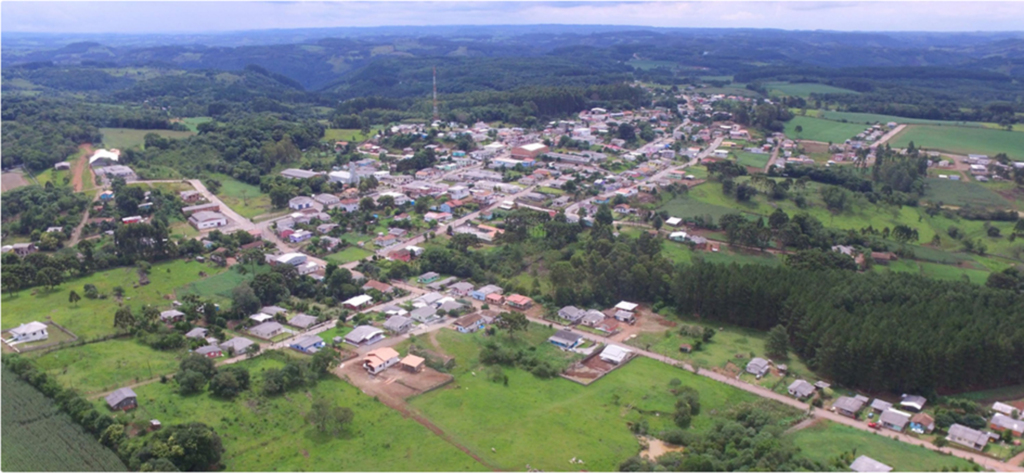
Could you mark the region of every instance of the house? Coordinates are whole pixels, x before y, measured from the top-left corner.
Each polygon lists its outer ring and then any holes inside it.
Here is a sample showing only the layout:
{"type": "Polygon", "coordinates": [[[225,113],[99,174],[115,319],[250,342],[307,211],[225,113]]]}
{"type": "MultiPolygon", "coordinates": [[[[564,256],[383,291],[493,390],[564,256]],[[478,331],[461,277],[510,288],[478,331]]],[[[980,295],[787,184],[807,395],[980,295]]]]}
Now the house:
{"type": "Polygon", "coordinates": [[[599,355],[600,359],[606,362],[611,363],[616,365],[620,364],[628,359],[632,352],[632,351],[616,345],[608,345],[599,355]]]}
{"type": "Polygon", "coordinates": [[[438,304],[444,297],[443,295],[437,292],[431,292],[423,295],[413,300],[413,306],[418,308],[428,306],[434,306],[434,304],[438,304]]]}
{"type": "Polygon", "coordinates": [[[883,400],[877,398],[872,401],[870,405],[871,409],[876,413],[880,414],[892,408],[892,404],[883,400]]]}
{"type": "Polygon", "coordinates": [[[845,396],[841,396],[833,403],[832,408],[835,412],[852,418],[856,418],[858,412],[863,408],[864,402],[862,400],[845,396]]]}
{"type": "Polygon", "coordinates": [[[572,323],[579,322],[586,313],[587,312],[574,306],[566,306],[559,310],[558,315],[562,318],[572,323]]]}
{"type": "Polygon", "coordinates": [[[234,337],[220,344],[221,348],[229,352],[229,354],[240,354],[248,352],[250,346],[256,345],[255,343],[245,338],[239,337],[234,337]]]}
{"type": "Polygon", "coordinates": [[[911,414],[894,409],[888,409],[879,416],[879,422],[881,426],[897,432],[901,432],[905,429],[911,418],[911,414]]]}
{"type": "Polygon", "coordinates": [[[390,234],[379,236],[374,240],[374,244],[379,247],[387,247],[396,244],[399,240],[397,236],[390,234]]]}
{"type": "Polygon", "coordinates": [[[371,374],[375,375],[380,373],[400,361],[399,353],[393,349],[388,347],[384,347],[368,352],[363,358],[363,367],[371,374]]]}
{"type": "Polygon", "coordinates": [[[38,248],[32,243],[16,243],[12,245],[12,251],[17,255],[22,257],[37,252],[38,248]]]}
{"type": "Polygon", "coordinates": [[[387,284],[379,281],[374,280],[370,280],[362,286],[362,290],[367,291],[374,289],[382,293],[390,293],[394,290],[393,286],[387,284]]]}
{"type": "Polygon", "coordinates": [[[303,313],[299,313],[287,321],[288,325],[302,329],[306,329],[317,322],[317,317],[303,313]]]}
{"type": "Polygon", "coordinates": [[[365,294],[353,297],[343,302],[342,305],[346,308],[354,310],[359,310],[372,305],[373,299],[371,296],[365,294]]]}
{"type": "Polygon", "coordinates": [[[201,327],[195,327],[187,332],[185,335],[186,338],[190,338],[201,339],[206,338],[208,333],[208,329],[201,327]]]}
{"type": "Polygon", "coordinates": [[[178,322],[183,320],[185,315],[184,313],[175,309],[171,309],[173,310],[162,311],[159,317],[161,322],[168,323],[173,323],[178,322]]]}
{"type": "Polygon", "coordinates": [[[19,326],[9,331],[12,337],[9,341],[13,342],[28,342],[48,339],[47,325],[37,321],[33,321],[28,323],[19,325],[19,326]]]}
{"type": "MultiPolygon", "coordinates": [[[[128,224],[141,223],[144,217],[136,215],[138,216],[133,216],[125,217],[121,219],[122,223],[127,225],[128,224]]],[[[189,220],[193,225],[198,227],[193,221],[191,217],[189,220]]]]}
{"type": "Polygon", "coordinates": [[[501,294],[493,293],[487,295],[483,301],[488,304],[500,305],[504,303],[504,298],[501,294]]]}
{"type": "Polygon", "coordinates": [[[996,413],[992,418],[989,425],[992,430],[1001,432],[1005,430],[1011,431],[1014,436],[1020,436],[1024,435],[1024,420],[1015,419],[1001,413],[996,413]]]}
{"type": "Polygon", "coordinates": [[[558,330],[555,334],[548,338],[548,341],[561,348],[566,350],[575,348],[583,343],[584,339],[582,336],[567,330],[558,330]]]}
{"type": "Polygon", "coordinates": [[[249,329],[248,332],[254,336],[265,339],[270,339],[284,332],[285,328],[279,322],[267,321],[249,329]]]}
{"type": "Polygon", "coordinates": [[[435,323],[438,319],[437,314],[437,309],[431,305],[427,305],[413,310],[410,314],[410,316],[413,320],[425,324],[435,323]]]}
{"type": "Polygon", "coordinates": [[[311,354],[315,353],[325,345],[325,343],[319,336],[313,335],[308,335],[293,342],[289,347],[298,351],[311,354]]]}
{"type": "Polygon", "coordinates": [[[186,203],[194,203],[199,201],[203,196],[199,191],[192,190],[190,191],[182,191],[178,194],[181,200],[186,203]]]}
{"type": "Polygon", "coordinates": [[[265,306],[260,309],[260,313],[269,315],[271,316],[275,316],[279,314],[287,314],[288,310],[284,308],[277,306],[265,306]]]}
{"type": "Polygon", "coordinates": [[[676,227],[682,224],[682,219],[677,217],[671,217],[663,222],[667,225],[671,226],[676,227]]]}
{"type": "Polygon", "coordinates": [[[814,394],[815,390],[813,385],[805,380],[799,379],[790,384],[787,390],[790,395],[795,397],[798,399],[804,399],[814,394]]]}
{"type": "Polygon", "coordinates": [[[525,310],[533,306],[533,300],[526,296],[518,294],[511,294],[506,300],[506,305],[515,309],[525,310]]]}
{"type": "Polygon", "coordinates": [[[458,332],[463,333],[472,333],[484,329],[485,325],[483,317],[478,313],[473,313],[461,317],[455,321],[453,325],[458,332]]]}
{"type": "Polygon", "coordinates": [[[909,429],[914,432],[920,434],[929,434],[934,430],[935,426],[934,419],[929,415],[925,413],[918,413],[911,417],[909,425],[909,429]]]}
{"type": "Polygon", "coordinates": [[[405,315],[409,312],[397,305],[390,304],[378,308],[377,310],[389,316],[398,315],[405,315]]]}
{"type": "Polygon", "coordinates": [[[537,157],[550,152],[550,148],[542,143],[532,143],[513,148],[511,151],[511,158],[519,160],[528,159],[536,159],[537,157]]]}
{"type": "Polygon", "coordinates": [[[433,221],[442,222],[446,222],[452,220],[452,215],[447,212],[428,212],[423,216],[424,221],[429,222],[435,222],[433,221]]]}
{"type": "Polygon", "coordinates": [[[855,459],[853,463],[850,464],[849,469],[855,472],[866,473],[886,473],[891,472],[893,468],[869,457],[862,455],[855,459]]]}
{"type": "Polygon", "coordinates": [[[393,315],[385,321],[383,325],[384,329],[396,334],[402,334],[409,330],[413,324],[410,318],[399,315],[393,315]]]}
{"type": "Polygon", "coordinates": [[[634,312],[638,306],[638,304],[633,303],[625,301],[622,301],[616,305],[614,309],[630,312],[634,312]]]}
{"type": "Polygon", "coordinates": [[[288,236],[289,241],[292,243],[298,243],[312,239],[313,234],[309,231],[300,229],[295,231],[288,236]]]}
{"type": "Polygon", "coordinates": [[[583,316],[579,321],[581,325],[592,327],[596,327],[600,324],[604,322],[606,318],[604,314],[599,311],[591,309],[586,311],[583,316]]]}
{"type": "Polygon", "coordinates": [[[334,207],[342,210],[347,213],[351,213],[355,212],[359,210],[359,200],[354,198],[348,199],[343,199],[338,202],[334,207]]]}
{"type": "Polygon", "coordinates": [[[262,323],[274,319],[274,317],[267,314],[260,313],[254,314],[249,316],[249,319],[253,320],[257,323],[262,323]]]}
{"type": "Polygon", "coordinates": [[[208,211],[198,211],[189,216],[188,220],[191,225],[198,230],[203,230],[211,228],[221,227],[227,225],[227,218],[222,214],[218,212],[208,211]]]}
{"type": "Polygon", "coordinates": [[[214,345],[207,345],[194,350],[194,353],[200,355],[210,358],[216,358],[222,356],[222,350],[220,346],[214,345]]]}
{"type": "Polygon", "coordinates": [[[385,338],[384,332],[376,327],[365,325],[357,326],[357,327],[344,337],[344,341],[347,343],[358,346],[364,346],[373,344],[385,338]]]}
{"type": "Polygon", "coordinates": [[[926,403],[926,399],[922,396],[918,395],[912,395],[902,394],[901,399],[900,406],[906,409],[914,412],[918,412],[922,411],[926,403]]]}
{"type": "Polygon", "coordinates": [[[425,359],[421,357],[414,355],[408,355],[400,361],[400,367],[405,370],[414,373],[419,373],[424,369],[425,365],[425,359]]]}
{"type": "Polygon", "coordinates": [[[108,406],[112,410],[119,410],[126,411],[137,407],[137,397],[135,392],[130,388],[127,387],[116,390],[104,398],[108,406]]]}
{"type": "Polygon", "coordinates": [[[756,376],[757,378],[761,378],[770,371],[770,362],[760,357],[755,357],[746,366],[745,371],[756,376]]]}
{"type": "Polygon", "coordinates": [[[301,210],[311,208],[314,201],[312,198],[305,196],[297,196],[289,200],[289,208],[293,210],[301,210]]]}
{"type": "Polygon", "coordinates": [[[623,322],[631,324],[635,323],[635,317],[632,312],[619,309],[614,314],[615,319],[623,322]]]}
{"type": "Polygon", "coordinates": [[[463,281],[451,285],[448,289],[451,294],[464,297],[469,295],[474,289],[473,284],[463,281]]]}
{"type": "Polygon", "coordinates": [[[418,277],[417,281],[424,284],[433,282],[439,279],[440,275],[435,272],[428,272],[423,274],[418,277]]]}
{"type": "Polygon", "coordinates": [[[327,234],[339,226],[338,224],[328,223],[324,224],[319,224],[316,228],[317,233],[322,234],[327,234]]]}
{"type": "Polygon", "coordinates": [[[182,207],[181,212],[187,216],[200,211],[219,212],[220,208],[219,204],[215,203],[207,203],[203,204],[199,204],[190,206],[182,207]]]}
{"type": "Polygon", "coordinates": [[[992,411],[1001,413],[1006,415],[1013,416],[1013,411],[1017,410],[1014,406],[1000,402],[995,402],[991,407],[992,411]]]}
{"type": "Polygon", "coordinates": [[[338,204],[341,200],[337,196],[330,194],[322,193],[324,194],[319,194],[314,197],[314,201],[315,201],[321,204],[326,208],[331,208],[332,205],[338,204]]]}
{"type": "Polygon", "coordinates": [[[979,451],[981,451],[987,444],[990,438],[988,433],[976,430],[960,424],[954,423],[949,427],[946,439],[951,442],[979,451]]]}
{"type": "Polygon", "coordinates": [[[443,311],[449,313],[453,311],[457,312],[461,311],[466,307],[460,303],[453,300],[447,300],[441,304],[438,308],[439,311],[443,311]]]}
{"type": "Polygon", "coordinates": [[[398,250],[393,251],[387,255],[388,259],[392,260],[396,260],[406,262],[410,262],[413,257],[413,253],[408,250],[403,248],[398,250]]]}
{"type": "Polygon", "coordinates": [[[488,296],[494,294],[499,296],[504,293],[501,287],[494,285],[486,285],[482,287],[475,290],[470,293],[470,296],[474,299],[482,301],[485,301],[488,296]]]}

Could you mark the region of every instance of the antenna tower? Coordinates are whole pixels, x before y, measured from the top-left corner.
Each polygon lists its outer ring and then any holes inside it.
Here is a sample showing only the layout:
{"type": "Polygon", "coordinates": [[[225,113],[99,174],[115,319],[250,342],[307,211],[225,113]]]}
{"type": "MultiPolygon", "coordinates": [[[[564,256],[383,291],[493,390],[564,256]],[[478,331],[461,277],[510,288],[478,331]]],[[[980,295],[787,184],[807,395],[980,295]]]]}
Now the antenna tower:
{"type": "Polygon", "coordinates": [[[433,69],[433,120],[438,120],[439,118],[437,100],[437,93],[436,70],[436,65],[433,69]]]}

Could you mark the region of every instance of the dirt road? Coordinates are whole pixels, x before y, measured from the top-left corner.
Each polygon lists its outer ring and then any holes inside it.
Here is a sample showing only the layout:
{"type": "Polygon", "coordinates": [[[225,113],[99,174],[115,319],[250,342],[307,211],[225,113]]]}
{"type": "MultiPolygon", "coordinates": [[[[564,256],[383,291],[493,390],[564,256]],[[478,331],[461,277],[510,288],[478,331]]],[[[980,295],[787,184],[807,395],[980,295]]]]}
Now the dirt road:
{"type": "Polygon", "coordinates": [[[899,124],[899,125],[881,137],[881,138],[871,145],[871,148],[875,148],[883,145],[906,128],[907,124],[899,124]]]}
{"type": "Polygon", "coordinates": [[[93,153],[93,149],[91,144],[81,144],[79,147],[82,153],[82,157],[78,161],[73,171],[71,182],[73,188],[75,192],[81,192],[84,188],[84,179],[88,178],[93,180],[93,176],[89,167],[89,157],[91,157],[93,153]]]}

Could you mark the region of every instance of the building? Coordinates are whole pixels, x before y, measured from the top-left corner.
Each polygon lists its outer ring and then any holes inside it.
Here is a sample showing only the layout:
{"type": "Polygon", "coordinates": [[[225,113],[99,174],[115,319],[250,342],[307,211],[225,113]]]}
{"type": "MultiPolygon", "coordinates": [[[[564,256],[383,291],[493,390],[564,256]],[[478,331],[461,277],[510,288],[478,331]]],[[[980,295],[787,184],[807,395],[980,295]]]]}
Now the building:
{"type": "Polygon", "coordinates": [[[162,311],[159,317],[161,322],[168,323],[173,323],[178,322],[184,320],[185,314],[179,310],[173,309],[172,310],[162,311]]]}
{"type": "Polygon", "coordinates": [[[359,310],[372,305],[373,299],[371,296],[365,294],[353,297],[343,302],[342,305],[346,308],[354,310],[359,310]]]}
{"type": "Polygon", "coordinates": [[[64,161],[53,164],[54,165],[54,169],[57,170],[70,170],[71,166],[70,162],[64,161]]]}
{"type": "Polygon", "coordinates": [[[534,301],[530,298],[526,296],[518,294],[513,294],[506,298],[506,305],[515,309],[524,310],[528,309],[533,306],[534,301]]]}
{"type": "Polygon", "coordinates": [[[548,341],[561,348],[566,350],[575,348],[584,342],[584,338],[580,335],[567,330],[558,330],[555,334],[548,338],[548,341]]]}
{"type": "Polygon", "coordinates": [[[373,344],[385,338],[384,332],[376,327],[366,325],[362,325],[357,327],[344,337],[344,342],[357,346],[364,346],[373,344]]]}
{"type": "Polygon", "coordinates": [[[203,195],[198,191],[193,190],[189,191],[180,191],[179,196],[183,202],[188,203],[193,203],[197,202],[202,199],[203,195]]]}
{"type": "Polygon", "coordinates": [[[432,271],[423,274],[418,277],[417,280],[420,283],[427,284],[436,281],[441,276],[437,273],[432,271]]]}
{"type": "Polygon", "coordinates": [[[396,334],[402,334],[409,330],[413,324],[410,318],[399,315],[393,315],[385,321],[383,325],[384,329],[396,334]]]}
{"type": "Polygon", "coordinates": [[[200,355],[210,358],[216,358],[222,356],[222,350],[220,346],[214,345],[206,345],[201,347],[194,350],[194,353],[200,355]]]}
{"type": "Polygon", "coordinates": [[[220,344],[220,347],[224,350],[228,351],[228,353],[232,355],[237,354],[242,354],[248,352],[249,348],[256,344],[252,341],[242,337],[234,337],[220,344]]]}
{"type": "Polygon", "coordinates": [[[272,262],[275,264],[285,264],[295,266],[299,266],[305,263],[308,258],[305,254],[295,252],[291,253],[286,253],[276,257],[272,257],[272,262]]]}
{"type": "Polygon", "coordinates": [[[289,200],[289,208],[293,210],[301,210],[311,208],[314,200],[309,197],[305,196],[298,196],[289,200]]]}
{"type": "Polygon", "coordinates": [[[633,312],[617,309],[613,316],[616,320],[631,324],[635,323],[635,317],[633,312]]]}
{"type": "Polygon", "coordinates": [[[208,333],[208,329],[201,327],[195,327],[188,331],[184,336],[188,338],[202,339],[207,337],[208,333]]]}
{"type": "Polygon", "coordinates": [[[400,361],[400,367],[405,370],[413,373],[417,373],[422,372],[425,367],[425,359],[421,357],[414,355],[408,355],[400,361]]]}
{"type": "Polygon", "coordinates": [[[375,375],[380,373],[400,361],[399,353],[393,349],[388,347],[383,347],[366,353],[363,359],[363,367],[371,374],[375,375]]]}
{"type": "Polygon", "coordinates": [[[835,412],[848,417],[855,418],[864,405],[864,401],[858,399],[845,396],[841,396],[833,403],[832,408],[835,412]]]}
{"type": "Polygon", "coordinates": [[[922,411],[927,401],[923,396],[917,395],[912,395],[902,394],[901,399],[900,406],[906,409],[914,412],[918,412],[922,411]]]}
{"type": "Polygon", "coordinates": [[[616,365],[620,364],[628,359],[632,353],[632,351],[616,345],[608,345],[602,351],[599,356],[601,360],[616,365]]]}
{"type": "Polygon", "coordinates": [[[1014,436],[1020,436],[1024,435],[1024,420],[1015,419],[1001,413],[996,413],[992,418],[989,425],[992,430],[1001,432],[1005,430],[1011,431],[1014,436]]]}
{"type": "Polygon", "coordinates": [[[108,406],[112,410],[119,410],[126,411],[137,407],[137,397],[135,392],[130,388],[127,387],[116,390],[104,398],[108,406]]]}
{"type": "Polygon", "coordinates": [[[535,159],[544,154],[550,152],[550,148],[542,143],[532,143],[513,148],[511,151],[511,155],[513,159],[523,160],[524,159],[535,159]]]}
{"type": "Polygon", "coordinates": [[[317,317],[312,316],[304,313],[300,313],[288,320],[288,325],[302,329],[306,329],[313,325],[317,322],[317,317]]]}
{"type": "Polygon", "coordinates": [[[756,376],[758,378],[760,378],[767,374],[770,370],[770,362],[760,357],[755,357],[746,366],[745,371],[756,376]]]}
{"type": "Polygon", "coordinates": [[[990,438],[988,433],[976,430],[960,424],[954,423],[949,427],[946,439],[950,442],[975,450],[980,451],[986,446],[990,438]]]}
{"type": "Polygon", "coordinates": [[[39,251],[35,244],[31,243],[16,243],[12,245],[12,251],[17,255],[22,257],[39,251]]]}
{"type": "Polygon", "coordinates": [[[180,210],[187,216],[200,211],[218,212],[220,211],[219,204],[215,203],[206,203],[204,204],[200,204],[189,206],[184,207],[180,210]]]}
{"type": "Polygon", "coordinates": [[[1001,413],[1009,416],[1013,416],[1013,412],[1017,409],[1013,406],[1005,403],[999,402],[995,402],[991,407],[992,411],[1001,413]]]}
{"type": "Polygon", "coordinates": [[[280,172],[281,176],[290,179],[308,179],[319,175],[323,175],[323,172],[317,172],[305,170],[290,168],[291,169],[286,169],[280,172]]]}
{"type": "Polygon", "coordinates": [[[315,196],[313,200],[321,204],[326,208],[329,208],[333,205],[337,204],[341,201],[337,196],[330,194],[323,193],[315,196]]]}
{"type": "Polygon", "coordinates": [[[458,332],[463,333],[472,333],[485,328],[485,322],[480,313],[472,313],[461,317],[455,321],[453,325],[458,332]]]}
{"type": "Polygon", "coordinates": [[[48,339],[48,329],[47,325],[37,321],[33,321],[28,323],[19,325],[19,326],[9,331],[12,338],[8,341],[15,342],[28,342],[48,339]]]}
{"type": "Polygon", "coordinates": [[[872,410],[876,413],[880,414],[892,408],[892,404],[888,402],[881,399],[876,398],[871,402],[870,406],[872,410]]]}
{"type": "Polygon", "coordinates": [[[270,339],[284,332],[285,328],[280,323],[272,321],[267,321],[249,329],[248,332],[254,336],[264,339],[270,339]]]}
{"type": "Polygon", "coordinates": [[[305,230],[300,229],[295,231],[288,235],[288,238],[291,243],[298,243],[310,240],[313,236],[312,232],[305,230]]]}
{"type": "Polygon", "coordinates": [[[202,230],[220,227],[227,225],[227,218],[218,212],[208,211],[198,211],[189,216],[189,223],[198,230],[202,230]]]}
{"type": "Polygon", "coordinates": [[[462,297],[469,296],[471,292],[475,289],[472,283],[463,281],[451,285],[448,289],[451,294],[462,297]]]}
{"type": "Polygon", "coordinates": [[[316,335],[308,335],[293,342],[289,347],[298,351],[311,354],[315,353],[325,346],[323,339],[316,335]]]}
{"type": "Polygon", "coordinates": [[[911,414],[894,409],[889,409],[881,414],[879,417],[879,422],[882,427],[898,432],[902,432],[910,422],[911,418],[911,414]]]}
{"type": "Polygon", "coordinates": [[[423,324],[430,324],[438,321],[437,310],[433,305],[427,305],[415,309],[410,313],[410,317],[414,320],[423,324]]]}
{"type": "Polygon", "coordinates": [[[587,312],[574,306],[565,306],[558,311],[558,316],[566,320],[571,323],[576,323],[580,321],[587,312]]]}
{"type": "Polygon", "coordinates": [[[441,222],[445,222],[449,221],[453,218],[451,214],[447,212],[428,212],[423,217],[424,221],[429,222],[435,222],[433,221],[441,222]]]}
{"type": "Polygon", "coordinates": [[[935,426],[934,419],[929,415],[925,413],[916,413],[911,419],[909,425],[909,429],[914,432],[920,434],[929,434],[934,430],[935,426]]]}
{"type": "Polygon", "coordinates": [[[803,379],[799,379],[790,384],[787,390],[790,395],[798,399],[804,399],[814,394],[815,388],[812,384],[803,379]]]}
{"type": "Polygon", "coordinates": [[[869,457],[862,455],[855,459],[853,463],[852,462],[849,467],[851,471],[863,473],[886,473],[891,472],[893,468],[869,457]]]}
{"type": "Polygon", "coordinates": [[[374,289],[382,293],[390,293],[394,290],[393,286],[387,284],[379,281],[373,280],[369,280],[362,286],[362,290],[367,291],[374,289]]]}

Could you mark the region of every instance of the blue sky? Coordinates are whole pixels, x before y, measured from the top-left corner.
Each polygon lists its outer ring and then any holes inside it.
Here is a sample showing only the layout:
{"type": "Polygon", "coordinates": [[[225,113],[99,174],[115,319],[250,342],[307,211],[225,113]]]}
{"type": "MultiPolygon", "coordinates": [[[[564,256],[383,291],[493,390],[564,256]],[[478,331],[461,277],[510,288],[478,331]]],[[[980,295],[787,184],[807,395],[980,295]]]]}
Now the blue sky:
{"type": "Polygon", "coordinates": [[[672,27],[769,28],[808,30],[821,29],[847,31],[1020,31],[1024,22],[1024,2],[825,2],[817,1],[783,2],[371,2],[62,2],[27,2],[5,1],[0,4],[0,28],[6,32],[90,33],[191,33],[271,29],[361,26],[529,24],[588,24],[672,27]]]}

